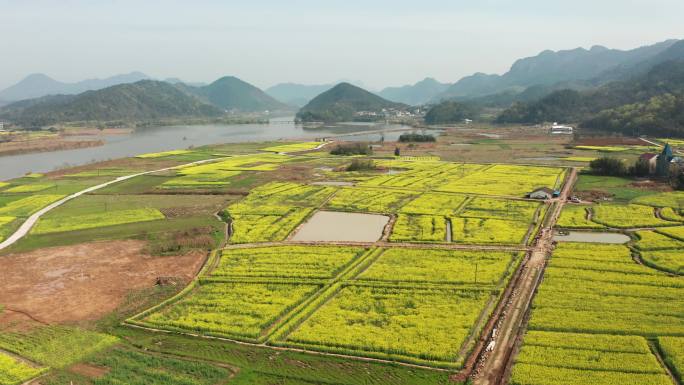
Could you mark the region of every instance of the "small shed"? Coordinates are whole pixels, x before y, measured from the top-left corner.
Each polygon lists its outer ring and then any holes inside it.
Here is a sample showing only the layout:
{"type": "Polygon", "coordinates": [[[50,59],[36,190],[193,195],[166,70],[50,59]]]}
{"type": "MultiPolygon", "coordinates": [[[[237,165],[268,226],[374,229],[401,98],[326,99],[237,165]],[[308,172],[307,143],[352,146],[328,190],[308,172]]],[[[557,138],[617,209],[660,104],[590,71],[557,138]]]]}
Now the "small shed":
{"type": "Polygon", "coordinates": [[[554,190],[547,187],[541,187],[534,190],[528,194],[528,197],[532,199],[540,199],[545,200],[550,199],[555,196],[554,195],[554,190]]]}

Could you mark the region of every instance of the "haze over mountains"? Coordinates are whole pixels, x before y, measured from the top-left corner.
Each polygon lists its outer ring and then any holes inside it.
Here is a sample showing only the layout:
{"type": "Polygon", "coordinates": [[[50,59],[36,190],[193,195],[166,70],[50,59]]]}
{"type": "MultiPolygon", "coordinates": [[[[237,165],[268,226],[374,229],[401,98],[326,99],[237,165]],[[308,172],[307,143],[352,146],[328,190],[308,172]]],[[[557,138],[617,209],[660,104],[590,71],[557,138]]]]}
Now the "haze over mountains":
{"type": "Polygon", "coordinates": [[[73,83],[68,83],[55,80],[44,74],[31,74],[16,84],[1,91],[0,92],[0,100],[7,102],[36,98],[44,96],[61,94],[65,95],[78,94],[90,90],[96,90],[120,84],[136,82],[140,80],[150,79],[146,74],[139,72],[131,72],[131,73],[112,76],[104,79],[89,79],[73,83]]]}
{"type": "MultiPolygon", "coordinates": [[[[184,83],[178,79],[168,79],[164,82],[154,81],[138,82],[149,77],[139,72],[102,79],[95,79],[74,83],[58,82],[44,75],[31,75],[17,84],[0,92],[0,100],[30,99],[0,108],[0,117],[23,124],[51,124],[70,120],[135,119],[166,117],[207,116],[211,117],[227,113],[239,113],[291,111],[302,105],[299,115],[307,120],[337,120],[347,118],[360,111],[373,111],[405,105],[433,104],[448,100],[501,109],[509,108],[504,121],[526,123],[552,118],[553,114],[531,115],[513,103],[526,103],[531,110],[545,98],[565,90],[581,91],[580,96],[592,98],[608,85],[617,82],[623,84],[614,88],[634,92],[642,87],[623,85],[643,81],[642,77],[663,63],[684,61],[684,41],[668,40],[659,43],[630,50],[617,50],[598,46],[559,51],[544,51],[535,56],[517,60],[506,73],[500,75],[479,73],[465,77],[453,84],[442,83],[432,78],[427,78],[412,85],[388,87],[374,94],[350,83],[310,85],[284,83],[268,88],[266,92],[236,77],[228,76],[219,79],[208,85],[184,83]],[[140,103],[142,107],[128,111],[118,110],[130,108],[129,103],[140,103]],[[123,87],[133,82],[136,87],[123,87]]],[[[648,91],[649,98],[665,93],[678,93],[678,89],[660,87],[661,93],[648,91]]],[[[616,96],[618,92],[610,92],[612,102],[605,108],[616,108],[623,99],[616,96]]],[[[666,82],[677,72],[668,67],[666,75],[657,81],[666,82]]],[[[627,98],[624,103],[642,102],[646,99],[627,98]]],[[[565,114],[560,116],[569,119],[580,115],[565,114]]],[[[443,116],[461,116],[444,111],[443,116]]]]}
{"type": "Polygon", "coordinates": [[[259,89],[234,77],[224,77],[206,86],[194,87],[182,83],[174,84],[162,81],[142,80],[134,83],[122,84],[74,95],[53,95],[16,102],[0,108],[0,117],[24,126],[41,126],[67,122],[86,121],[140,121],[173,118],[212,118],[221,116],[229,112],[247,113],[274,110],[290,110],[288,106],[272,98],[259,89]]]}

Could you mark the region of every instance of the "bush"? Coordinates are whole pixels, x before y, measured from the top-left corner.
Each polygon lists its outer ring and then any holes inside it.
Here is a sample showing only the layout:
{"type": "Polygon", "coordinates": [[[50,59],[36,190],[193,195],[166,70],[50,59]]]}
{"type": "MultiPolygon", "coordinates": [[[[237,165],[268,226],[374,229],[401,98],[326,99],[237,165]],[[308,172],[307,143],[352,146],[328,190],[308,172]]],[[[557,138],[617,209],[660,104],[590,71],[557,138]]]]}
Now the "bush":
{"type": "Polygon", "coordinates": [[[429,134],[410,133],[400,134],[399,141],[402,142],[435,142],[436,140],[434,136],[429,134]]]}
{"type": "Polygon", "coordinates": [[[623,176],[627,174],[627,169],[623,161],[619,159],[611,157],[602,157],[594,160],[590,162],[590,172],[595,175],[608,176],[623,176]]]}
{"type": "Polygon", "coordinates": [[[335,146],[330,152],[330,154],[335,155],[342,155],[346,156],[353,155],[371,155],[372,151],[371,147],[366,143],[345,143],[335,146]]]}
{"type": "Polygon", "coordinates": [[[373,170],[377,169],[374,161],[370,159],[354,159],[348,167],[347,165],[346,171],[356,171],[373,170]]]}

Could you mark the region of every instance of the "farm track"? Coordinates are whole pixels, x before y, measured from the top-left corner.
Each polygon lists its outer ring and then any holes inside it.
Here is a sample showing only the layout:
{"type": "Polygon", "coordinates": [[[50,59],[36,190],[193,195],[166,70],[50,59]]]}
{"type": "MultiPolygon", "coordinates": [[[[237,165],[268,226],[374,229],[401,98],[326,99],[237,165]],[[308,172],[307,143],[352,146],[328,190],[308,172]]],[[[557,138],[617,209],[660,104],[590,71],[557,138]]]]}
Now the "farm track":
{"type": "Polygon", "coordinates": [[[322,245],[337,246],[381,247],[388,248],[432,249],[435,248],[450,250],[473,250],[496,251],[528,251],[532,249],[531,247],[521,246],[491,245],[457,244],[423,243],[403,243],[382,241],[372,242],[359,242],[315,241],[279,241],[277,242],[271,242],[249,243],[227,245],[225,249],[240,249],[260,247],[290,246],[295,245],[324,246],[322,245]]]}
{"type": "Polygon", "coordinates": [[[471,376],[475,385],[507,385],[516,352],[519,348],[525,329],[525,322],[532,301],[543,274],[547,258],[553,250],[553,228],[559,216],[577,177],[577,169],[573,168],[568,177],[559,198],[555,199],[547,220],[543,225],[534,245],[525,261],[521,264],[519,276],[511,290],[509,298],[501,298],[505,305],[492,327],[496,326],[496,334],[491,330],[484,331],[490,338],[484,351],[472,353],[479,355],[479,361],[471,376]]]}

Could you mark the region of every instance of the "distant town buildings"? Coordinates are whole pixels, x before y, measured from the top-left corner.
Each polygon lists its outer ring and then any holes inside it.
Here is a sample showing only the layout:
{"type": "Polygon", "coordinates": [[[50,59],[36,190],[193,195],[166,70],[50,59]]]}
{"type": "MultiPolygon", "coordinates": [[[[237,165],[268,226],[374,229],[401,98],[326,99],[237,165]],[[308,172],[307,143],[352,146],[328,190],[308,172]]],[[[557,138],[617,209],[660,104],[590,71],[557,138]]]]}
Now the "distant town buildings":
{"type": "Polygon", "coordinates": [[[574,128],[570,126],[565,125],[561,125],[556,122],[555,121],[551,127],[550,133],[554,135],[572,135],[574,131],[574,128]]]}

